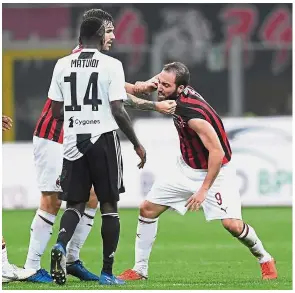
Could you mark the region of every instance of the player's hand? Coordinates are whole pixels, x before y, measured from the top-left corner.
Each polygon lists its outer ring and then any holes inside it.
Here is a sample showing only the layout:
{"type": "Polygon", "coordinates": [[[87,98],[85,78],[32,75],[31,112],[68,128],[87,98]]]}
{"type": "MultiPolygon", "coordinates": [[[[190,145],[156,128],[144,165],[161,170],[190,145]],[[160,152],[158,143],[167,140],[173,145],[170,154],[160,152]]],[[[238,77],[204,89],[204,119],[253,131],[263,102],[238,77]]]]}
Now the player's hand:
{"type": "Polygon", "coordinates": [[[199,210],[201,205],[205,199],[207,195],[207,191],[202,189],[200,189],[200,190],[194,193],[188,200],[185,206],[186,207],[191,211],[197,211],[199,210]]]}
{"type": "Polygon", "coordinates": [[[2,115],[2,130],[4,131],[9,130],[12,126],[13,121],[12,120],[10,117],[2,115]]]}
{"type": "Polygon", "coordinates": [[[158,80],[155,78],[153,78],[145,82],[141,82],[139,81],[135,83],[135,92],[138,93],[144,93],[148,94],[153,92],[157,90],[158,86],[158,80]]]}
{"type": "Polygon", "coordinates": [[[138,165],[137,165],[139,169],[143,168],[146,162],[146,152],[143,146],[141,145],[137,146],[139,147],[134,147],[135,150],[138,156],[140,157],[141,161],[138,165]]]}
{"type": "Polygon", "coordinates": [[[177,104],[176,103],[174,100],[164,100],[166,101],[156,102],[155,101],[156,111],[157,111],[163,114],[174,114],[176,107],[177,104]]]}
{"type": "Polygon", "coordinates": [[[157,91],[159,80],[158,82],[158,78],[156,76],[154,77],[149,80],[145,82],[145,89],[147,93],[151,93],[155,91],[156,89],[157,91]]]}

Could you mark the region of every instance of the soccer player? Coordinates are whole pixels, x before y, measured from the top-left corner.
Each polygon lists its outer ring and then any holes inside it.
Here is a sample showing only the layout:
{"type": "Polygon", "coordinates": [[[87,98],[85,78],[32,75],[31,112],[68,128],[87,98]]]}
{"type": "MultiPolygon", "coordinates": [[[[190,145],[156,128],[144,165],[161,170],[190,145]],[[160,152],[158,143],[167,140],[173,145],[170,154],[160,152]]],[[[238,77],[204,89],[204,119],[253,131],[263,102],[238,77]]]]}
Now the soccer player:
{"type": "Polygon", "coordinates": [[[125,280],[148,279],[148,263],[153,244],[156,237],[159,216],[170,207],[183,215],[189,210],[196,211],[202,206],[207,221],[216,220],[221,220],[223,227],[247,247],[260,264],[263,279],[277,279],[277,273],[274,260],[270,254],[264,248],[253,227],[243,221],[241,213],[241,204],[237,181],[236,173],[231,163],[232,151],[221,119],[214,109],[192,88],[188,85],[190,77],[189,71],[185,65],[178,62],[166,64],[159,75],[158,100],[171,99],[176,99],[177,105],[173,120],[179,136],[181,155],[178,159],[173,169],[169,170],[156,180],[145,200],[140,206],[140,213],[138,221],[135,246],[135,264],[133,268],[122,273],[119,278],[125,280]]]}
{"type": "MultiPolygon", "coordinates": [[[[49,96],[46,102],[36,126],[33,139],[34,149],[34,158],[36,167],[38,184],[41,191],[41,196],[40,205],[32,222],[30,242],[26,261],[25,268],[32,268],[37,270],[37,273],[27,280],[34,282],[52,282],[52,278],[47,271],[41,268],[40,261],[48,243],[52,233],[52,228],[58,212],[60,208],[61,202],[58,196],[61,191],[60,182],[60,177],[62,166],[63,144],[63,119],[54,119],[52,115],[51,105],[52,101],[49,96]]],[[[96,212],[98,202],[96,196],[92,188],[90,194],[90,198],[83,215],[67,248],[67,273],[86,281],[99,280],[99,277],[88,271],[80,260],[79,253],[91,230],[96,212]]],[[[151,110],[163,113],[169,113],[175,111],[175,101],[154,102],[141,99],[128,94],[129,99],[124,101],[124,105],[141,110],[151,110]]],[[[96,17],[103,20],[105,27],[105,38],[104,51],[108,51],[111,47],[114,37],[114,28],[112,16],[100,9],[92,9],[84,13],[83,19],[90,17],[96,17]]],[[[157,87],[154,78],[146,82],[138,82],[134,85],[125,82],[126,91],[131,94],[148,93],[154,91],[157,87]]],[[[72,52],[78,52],[82,50],[82,43],[77,47],[72,52]]]]}
{"type": "Polygon", "coordinates": [[[89,194],[92,184],[99,200],[102,217],[101,233],[103,245],[103,265],[99,282],[106,285],[124,284],[124,281],[117,279],[113,274],[112,269],[120,232],[120,224],[117,205],[119,194],[124,191],[122,161],[119,138],[116,132],[118,126],[132,143],[137,154],[142,161],[137,166],[142,169],[146,161],[146,153],[135,134],[129,117],[123,106],[123,100],[127,98],[125,88],[125,80],[123,68],[121,62],[100,52],[105,42],[105,26],[100,19],[94,17],[85,19],[82,23],[80,29],[80,37],[83,47],[81,51],[58,60],[54,70],[48,96],[52,99],[52,113],[55,118],[59,118],[64,108],[64,157],[61,177],[62,199],[67,201],[67,207],[61,219],[59,233],[56,244],[51,251],[51,275],[56,283],[61,285],[66,282],[66,248],[84,212],[86,203],[89,199],[89,194]]]}
{"type": "MultiPolygon", "coordinates": [[[[7,253],[6,244],[4,239],[2,235],[2,283],[6,283],[8,282],[24,280],[35,274],[36,271],[33,269],[23,269],[9,263],[7,253]]],[[[7,116],[3,115],[2,116],[2,131],[6,131],[11,129],[13,122],[11,118],[7,116]]]]}

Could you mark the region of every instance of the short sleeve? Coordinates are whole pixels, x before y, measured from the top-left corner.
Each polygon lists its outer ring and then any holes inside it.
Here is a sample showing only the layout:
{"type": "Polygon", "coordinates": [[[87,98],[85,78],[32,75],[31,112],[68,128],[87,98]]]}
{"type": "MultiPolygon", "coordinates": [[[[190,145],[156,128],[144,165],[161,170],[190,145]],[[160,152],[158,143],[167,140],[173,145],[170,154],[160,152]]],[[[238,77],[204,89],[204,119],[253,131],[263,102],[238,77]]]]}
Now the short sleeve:
{"type": "Polygon", "coordinates": [[[60,61],[57,61],[57,62],[54,69],[50,86],[48,94],[48,97],[52,100],[62,102],[64,101],[63,95],[62,93],[60,80],[61,66],[60,61]]]}
{"type": "Polygon", "coordinates": [[[191,119],[202,119],[206,120],[206,118],[203,112],[203,110],[197,107],[192,107],[180,105],[178,104],[176,108],[175,114],[180,116],[183,120],[183,121],[187,122],[191,119]]]}
{"type": "Polygon", "coordinates": [[[109,101],[122,100],[126,100],[127,98],[125,87],[125,77],[123,68],[122,63],[118,61],[119,62],[114,63],[114,65],[111,69],[110,77],[109,96],[109,101]]]}

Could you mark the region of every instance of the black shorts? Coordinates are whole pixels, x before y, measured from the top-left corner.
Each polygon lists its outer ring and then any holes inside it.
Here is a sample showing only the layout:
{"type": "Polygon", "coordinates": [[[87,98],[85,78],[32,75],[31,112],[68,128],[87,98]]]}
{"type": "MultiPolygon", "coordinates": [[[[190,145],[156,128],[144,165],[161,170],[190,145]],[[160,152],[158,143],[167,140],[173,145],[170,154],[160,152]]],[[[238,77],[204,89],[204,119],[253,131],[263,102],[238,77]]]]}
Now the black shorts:
{"type": "Polygon", "coordinates": [[[115,130],[101,135],[97,141],[92,145],[82,157],[74,161],[63,159],[63,165],[61,177],[61,187],[63,191],[60,195],[59,198],[64,201],[81,202],[86,202],[89,200],[90,190],[93,184],[98,199],[101,203],[119,201],[119,194],[126,191],[123,184],[123,167],[120,144],[119,138],[115,130]]]}

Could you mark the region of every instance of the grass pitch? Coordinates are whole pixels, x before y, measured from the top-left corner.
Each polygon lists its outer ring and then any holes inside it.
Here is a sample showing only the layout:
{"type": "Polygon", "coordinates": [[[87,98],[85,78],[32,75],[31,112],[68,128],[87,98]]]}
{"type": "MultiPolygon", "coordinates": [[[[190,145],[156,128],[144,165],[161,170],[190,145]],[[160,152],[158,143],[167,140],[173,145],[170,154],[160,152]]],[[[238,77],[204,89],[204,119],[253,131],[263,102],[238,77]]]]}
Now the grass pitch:
{"type": "MultiPolygon", "coordinates": [[[[82,282],[70,276],[65,286],[61,287],[55,284],[40,284],[25,282],[18,282],[3,284],[3,290],[18,290],[22,289],[31,290],[92,290],[99,289],[160,290],[176,289],[183,290],[188,289],[192,290],[241,289],[245,290],[250,289],[292,289],[292,208],[244,208],[243,213],[244,220],[255,228],[266,249],[276,258],[279,277],[277,281],[261,281],[259,264],[244,246],[226,232],[219,221],[206,222],[202,211],[195,213],[188,213],[183,217],[174,212],[168,211],[161,216],[159,223],[158,235],[151,256],[149,270],[149,281],[130,282],[125,286],[114,286],[110,287],[102,286],[95,282],[82,282]]],[[[35,211],[31,210],[3,211],[3,234],[7,244],[9,261],[19,266],[23,266],[26,257],[29,240],[30,227],[35,211]]],[[[118,274],[128,268],[132,268],[134,260],[134,244],[138,213],[137,209],[122,209],[120,213],[121,225],[121,237],[115,260],[114,273],[118,274]]],[[[96,274],[100,272],[102,255],[100,231],[100,217],[98,212],[94,226],[81,252],[81,257],[86,267],[96,274]]],[[[49,270],[50,250],[56,239],[59,225],[59,217],[54,227],[54,233],[42,260],[42,267],[49,270]]]]}

